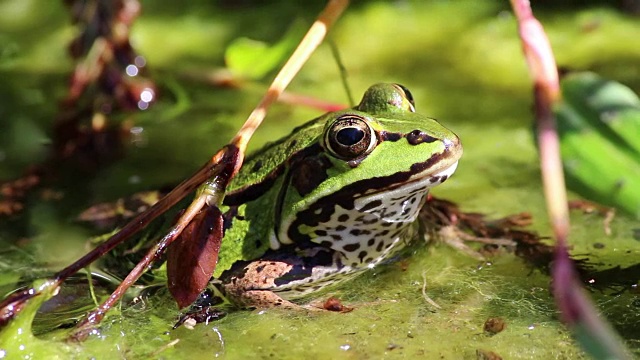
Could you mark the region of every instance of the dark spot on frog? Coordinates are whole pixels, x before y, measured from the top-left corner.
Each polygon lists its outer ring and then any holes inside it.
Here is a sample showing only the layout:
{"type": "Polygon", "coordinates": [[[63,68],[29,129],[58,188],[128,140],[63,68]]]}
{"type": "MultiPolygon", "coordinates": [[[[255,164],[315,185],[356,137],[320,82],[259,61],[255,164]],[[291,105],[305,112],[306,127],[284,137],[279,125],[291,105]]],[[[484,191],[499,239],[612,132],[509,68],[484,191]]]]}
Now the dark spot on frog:
{"type": "Polygon", "coordinates": [[[231,283],[235,284],[238,279],[244,278],[249,270],[248,267],[249,262],[245,261],[239,261],[234,263],[230,269],[225,271],[221,274],[220,279],[224,283],[231,283]]]}
{"type": "Polygon", "coordinates": [[[259,160],[255,162],[252,168],[252,172],[257,172],[261,169],[263,164],[261,160],[259,160]]]}
{"type": "Polygon", "coordinates": [[[361,263],[367,255],[368,254],[367,251],[361,251],[358,255],[358,258],[360,259],[361,263]]]}
{"type": "Polygon", "coordinates": [[[231,228],[233,224],[233,220],[236,219],[242,221],[244,220],[244,217],[238,215],[238,207],[236,206],[230,206],[228,210],[222,215],[223,219],[223,227],[224,231],[225,231],[231,228]]]}
{"type": "Polygon", "coordinates": [[[325,236],[327,235],[327,231],[323,230],[315,230],[315,234],[319,236],[325,236]]]}
{"type": "Polygon", "coordinates": [[[307,195],[328,178],[326,170],[332,167],[331,161],[325,156],[321,154],[321,155],[306,157],[295,163],[290,171],[291,177],[291,183],[302,197],[307,195]]]}
{"type": "Polygon", "coordinates": [[[328,248],[332,248],[331,247],[333,244],[333,242],[327,240],[320,242],[320,246],[328,248]]]}
{"type": "Polygon", "coordinates": [[[277,286],[285,285],[293,281],[299,281],[297,280],[307,279],[307,281],[312,280],[310,277],[312,273],[312,268],[304,265],[305,264],[295,264],[287,273],[275,279],[274,280],[274,284],[277,286]]]}
{"type": "Polygon", "coordinates": [[[372,238],[368,240],[367,245],[368,246],[370,247],[374,245],[375,243],[375,238],[372,238]]]}
{"type": "Polygon", "coordinates": [[[405,135],[406,138],[411,145],[417,145],[421,143],[431,143],[437,141],[438,139],[431,136],[419,130],[414,130],[409,133],[405,135]]]}
{"type": "Polygon", "coordinates": [[[384,131],[381,131],[377,134],[379,134],[379,138],[383,141],[389,141],[394,142],[399,140],[403,137],[401,133],[397,133],[384,131]]]}
{"type": "MultiPolygon", "coordinates": [[[[316,207],[305,210],[303,215],[297,215],[295,224],[303,224],[313,228],[319,224],[328,222],[330,220],[335,208],[334,204],[327,204],[320,207],[316,207]]],[[[310,240],[309,236],[300,232],[297,225],[293,225],[289,227],[288,235],[295,242],[300,244],[310,240]]]]}
{"type": "Polygon", "coordinates": [[[350,232],[351,235],[355,236],[364,235],[368,235],[371,233],[370,231],[365,229],[366,230],[356,229],[352,229],[350,232]]]}
{"type": "Polygon", "coordinates": [[[332,234],[331,237],[333,240],[337,241],[341,241],[342,239],[342,237],[341,236],[336,234],[332,234]]]}
{"type": "Polygon", "coordinates": [[[381,231],[381,232],[376,235],[378,236],[384,236],[388,234],[389,232],[389,230],[385,230],[381,231]]]}
{"type": "Polygon", "coordinates": [[[605,248],[605,244],[603,243],[597,242],[593,244],[593,247],[596,249],[601,249],[605,248]]]}
{"type": "Polygon", "coordinates": [[[349,215],[345,214],[343,214],[338,217],[338,221],[343,222],[345,222],[349,220],[349,215]]]}
{"type": "Polygon", "coordinates": [[[366,225],[374,224],[379,221],[378,217],[371,217],[367,220],[362,221],[362,223],[366,225]]]}
{"type": "Polygon", "coordinates": [[[344,246],[343,247],[344,250],[348,252],[353,252],[359,249],[360,247],[360,243],[351,243],[353,244],[348,244],[344,246]]]}
{"type": "Polygon", "coordinates": [[[362,212],[366,212],[375,208],[381,205],[382,205],[382,201],[379,199],[375,200],[374,200],[363,206],[360,210],[362,212]]]}
{"type": "Polygon", "coordinates": [[[346,228],[347,227],[343,225],[339,225],[334,229],[337,231],[344,231],[346,228]]]}
{"type": "Polygon", "coordinates": [[[265,265],[259,265],[260,266],[257,266],[255,271],[257,272],[255,273],[259,273],[263,271],[265,267],[265,265]]]}
{"type": "Polygon", "coordinates": [[[385,244],[383,240],[381,240],[377,246],[376,249],[376,250],[379,254],[382,250],[384,245],[385,244]]]}
{"type": "Polygon", "coordinates": [[[434,176],[430,178],[429,181],[431,183],[435,183],[439,181],[440,179],[440,177],[438,176],[434,176]]]}

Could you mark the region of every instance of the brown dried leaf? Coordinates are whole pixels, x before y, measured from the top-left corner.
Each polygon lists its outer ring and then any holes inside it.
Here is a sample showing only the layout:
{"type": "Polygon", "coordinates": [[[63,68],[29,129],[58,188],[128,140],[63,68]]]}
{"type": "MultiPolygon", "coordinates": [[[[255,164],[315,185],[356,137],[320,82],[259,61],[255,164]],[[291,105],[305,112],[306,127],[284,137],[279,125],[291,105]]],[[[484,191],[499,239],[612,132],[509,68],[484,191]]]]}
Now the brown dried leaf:
{"type": "Polygon", "coordinates": [[[194,302],[198,296],[206,287],[215,269],[218,259],[218,255],[223,235],[223,219],[220,210],[214,206],[210,206],[199,213],[185,228],[181,234],[167,249],[167,270],[169,290],[180,308],[184,308],[194,302]]]}

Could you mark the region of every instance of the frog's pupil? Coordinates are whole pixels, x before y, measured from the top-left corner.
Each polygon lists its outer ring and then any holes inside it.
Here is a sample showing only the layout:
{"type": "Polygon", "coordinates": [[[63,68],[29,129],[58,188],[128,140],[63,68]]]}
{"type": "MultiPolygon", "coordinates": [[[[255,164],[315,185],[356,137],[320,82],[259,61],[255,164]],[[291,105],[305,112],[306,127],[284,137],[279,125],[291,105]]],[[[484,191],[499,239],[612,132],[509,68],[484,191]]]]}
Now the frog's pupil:
{"type": "Polygon", "coordinates": [[[336,135],[336,140],[341,144],[346,146],[350,146],[358,143],[364,138],[365,134],[362,129],[351,127],[347,127],[349,128],[344,128],[339,131],[336,135]]]}

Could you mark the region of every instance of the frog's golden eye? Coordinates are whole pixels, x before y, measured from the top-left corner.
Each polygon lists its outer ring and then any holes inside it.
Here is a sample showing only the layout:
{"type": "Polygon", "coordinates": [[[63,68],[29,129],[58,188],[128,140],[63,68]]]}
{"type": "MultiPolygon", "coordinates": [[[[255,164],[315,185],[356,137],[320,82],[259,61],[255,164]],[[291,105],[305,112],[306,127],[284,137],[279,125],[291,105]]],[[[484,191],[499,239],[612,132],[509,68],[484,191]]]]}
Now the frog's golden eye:
{"type": "Polygon", "coordinates": [[[412,112],[415,112],[415,102],[412,93],[404,86],[400,84],[397,83],[393,84],[402,94],[403,92],[403,97],[407,100],[409,104],[409,108],[408,110],[412,112]]]}
{"type": "Polygon", "coordinates": [[[338,158],[345,160],[352,160],[368,154],[375,146],[377,141],[373,130],[364,118],[356,115],[343,115],[334,122],[325,134],[325,142],[326,146],[331,153],[338,158]]]}

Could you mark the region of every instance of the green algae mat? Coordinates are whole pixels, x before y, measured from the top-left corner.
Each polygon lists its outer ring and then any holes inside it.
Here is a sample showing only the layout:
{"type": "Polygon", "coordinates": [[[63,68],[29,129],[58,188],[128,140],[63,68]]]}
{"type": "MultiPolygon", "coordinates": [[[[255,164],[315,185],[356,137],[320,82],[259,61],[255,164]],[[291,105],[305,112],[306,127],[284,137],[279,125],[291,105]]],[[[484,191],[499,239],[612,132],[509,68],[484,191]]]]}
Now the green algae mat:
{"type": "MultiPolygon", "coordinates": [[[[0,337],[3,358],[190,359],[208,358],[347,359],[409,358],[475,359],[493,352],[507,359],[577,359],[585,357],[559,320],[550,289],[550,277],[544,267],[536,268],[507,251],[482,262],[440,243],[418,248],[404,261],[380,267],[308,300],[320,302],[334,295],[352,312],[233,311],[221,320],[186,328],[172,329],[180,314],[165,288],[154,289],[144,300],[113,309],[100,328],[81,345],[63,341],[69,330],[49,328],[63,322],[54,316],[35,315],[35,338],[27,334],[29,321],[14,324],[16,337],[0,337]],[[490,318],[504,319],[505,329],[493,335],[483,329],[490,318]],[[434,308],[425,295],[440,306],[434,308]]],[[[322,1],[299,6],[284,1],[245,7],[231,2],[194,1],[178,5],[168,1],[142,1],[142,13],[132,27],[131,44],[146,59],[150,78],[157,82],[159,102],[143,112],[119,116],[117,121],[131,122],[133,136],[118,160],[101,166],[90,175],[61,169],[59,177],[29,197],[20,216],[0,218],[0,293],[1,297],[29,279],[42,278],[69,264],[87,251],[87,240],[96,233],[75,220],[82,211],[95,204],[177,183],[191,174],[233,135],[261,96],[268,80],[247,80],[236,88],[220,88],[208,80],[220,74],[226,49],[241,36],[274,44],[298,21],[304,30],[323,6],[322,1]]],[[[534,218],[530,229],[544,236],[552,235],[545,211],[537,154],[531,131],[532,113],[531,85],[508,1],[410,1],[360,2],[354,2],[329,35],[338,48],[353,92],[360,95],[373,82],[398,82],[412,90],[418,111],[435,118],[460,136],[465,152],[454,177],[434,190],[435,195],[458,203],[464,211],[484,213],[492,219],[528,211],[534,218]]],[[[68,10],[58,2],[0,1],[0,179],[20,178],[26,167],[45,160],[60,99],[64,99],[73,65],[66,48],[77,30],[70,23],[68,10]]],[[[610,224],[611,235],[605,234],[602,216],[576,212],[572,213],[571,252],[575,259],[584,259],[594,275],[585,285],[598,308],[621,335],[636,356],[640,355],[639,220],[619,212],[610,224]]],[[[590,70],[640,91],[640,48],[632,42],[640,33],[640,23],[629,13],[602,3],[591,8],[563,7],[533,8],[548,34],[560,67],[572,70],[590,70]]],[[[341,105],[348,102],[330,46],[322,45],[292,83],[290,91],[341,105]]],[[[316,109],[277,103],[254,139],[251,149],[289,133],[292,128],[320,114],[316,109]]],[[[70,282],[62,292],[70,297],[87,298],[57,317],[69,319],[92,308],[88,288],[70,282]]],[[[112,287],[94,289],[99,298],[112,287]]]]}

